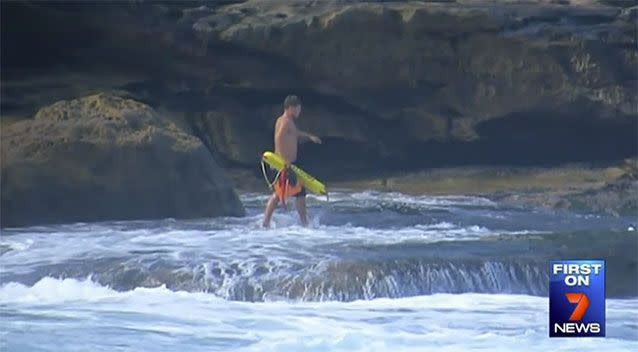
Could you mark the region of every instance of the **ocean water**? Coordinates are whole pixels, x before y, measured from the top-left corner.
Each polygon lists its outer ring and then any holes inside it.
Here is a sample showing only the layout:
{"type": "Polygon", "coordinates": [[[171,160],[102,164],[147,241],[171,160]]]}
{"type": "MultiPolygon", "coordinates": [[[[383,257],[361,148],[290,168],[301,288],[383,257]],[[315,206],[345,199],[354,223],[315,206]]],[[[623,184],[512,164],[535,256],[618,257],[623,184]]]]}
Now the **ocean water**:
{"type": "Polygon", "coordinates": [[[323,198],[309,197],[311,227],[300,227],[294,211],[276,211],[271,230],[260,228],[265,195],[249,194],[241,196],[249,215],[243,218],[86,223],[3,229],[0,241],[0,351],[269,351],[513,351],[638,351],[638,234],[626,230],[635,219],[505,206],[481,197],[434,197],[372,192],[336,192],[327,203],[323,198]],[[553,339],[548,338],[548,263],[549,259],[598,258],[607,259],[607,338],[553,339]]]}

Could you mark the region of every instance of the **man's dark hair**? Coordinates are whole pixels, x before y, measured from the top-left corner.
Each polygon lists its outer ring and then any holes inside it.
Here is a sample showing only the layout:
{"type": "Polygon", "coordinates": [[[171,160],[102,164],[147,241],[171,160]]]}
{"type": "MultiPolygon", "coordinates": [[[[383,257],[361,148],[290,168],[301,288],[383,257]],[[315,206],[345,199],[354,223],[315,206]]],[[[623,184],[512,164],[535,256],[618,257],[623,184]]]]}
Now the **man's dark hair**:
{"type": "Polygon", "coordinates": [[[285,98],[284,103],[284,109],[286,109],[290,107],[295,107],[301,105],[301,102],[299,98],[295,95],[289,95],[285,98]]]}

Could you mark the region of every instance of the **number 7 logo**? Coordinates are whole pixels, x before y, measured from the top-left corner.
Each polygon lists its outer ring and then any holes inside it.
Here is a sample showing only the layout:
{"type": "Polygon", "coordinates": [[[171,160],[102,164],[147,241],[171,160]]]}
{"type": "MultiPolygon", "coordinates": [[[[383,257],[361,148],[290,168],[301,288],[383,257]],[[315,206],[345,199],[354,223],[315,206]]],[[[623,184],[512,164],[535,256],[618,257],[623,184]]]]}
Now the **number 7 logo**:
{"type": "Polygon", "coordinates": [[[569,318],[570,321],[581,321],[588,308],[590,303],[588,297],[583,293],[566,293],[565,295],[570,304],[577,304],[574,310],[569,318]]]}

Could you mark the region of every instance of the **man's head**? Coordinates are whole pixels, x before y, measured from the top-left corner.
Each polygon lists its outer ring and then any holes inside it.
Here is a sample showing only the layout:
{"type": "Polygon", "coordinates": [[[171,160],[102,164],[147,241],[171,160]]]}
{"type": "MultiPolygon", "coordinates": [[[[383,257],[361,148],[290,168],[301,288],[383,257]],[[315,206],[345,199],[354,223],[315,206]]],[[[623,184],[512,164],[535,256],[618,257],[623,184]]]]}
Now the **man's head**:
{"type": "Polygon", "coordinates": [[[285,100],[284,103],[284,111],[289,117],[293,118],[297,118],[299,115],[301,111],[301,102],[299,98],[295,95],[288,95],[285,100]]]}

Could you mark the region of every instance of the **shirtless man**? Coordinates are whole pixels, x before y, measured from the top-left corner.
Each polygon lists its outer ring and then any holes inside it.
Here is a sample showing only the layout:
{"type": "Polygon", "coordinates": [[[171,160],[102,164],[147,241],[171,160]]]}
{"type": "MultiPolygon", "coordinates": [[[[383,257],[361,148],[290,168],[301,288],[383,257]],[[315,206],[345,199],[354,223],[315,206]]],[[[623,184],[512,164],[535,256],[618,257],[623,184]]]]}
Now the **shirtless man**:
{"type": "MultiPolygon", "coordinates": [[[[274,140],[275,144],[275,153],[282,157],[286,162],[287,167],[294,163],[298,164],[297,159],[297,147],[300,140],[307,139],[315,143],[321,143],[320,138],[311,134],[298,130],[294,121],[299,117],[301,110],[301,103],[298,97],[294,95],[289,95],[284,102],[284,112],[277,120],[275,126],[274,140]]],[[[293,172],[290,170],[289,174],[294,187],[292,188],[296,199],[296,207],[302,224],[306,227],[307,223],[306,204],[305,199],[306,193],[304,188],[298,184],[293,172]]],[[[275,192],[267,202],[263,224],[264,227],[269,227],[271,218],[274,211],[279,202],[279,198],[275,192]]]]}

